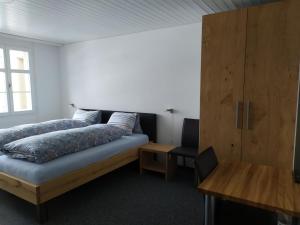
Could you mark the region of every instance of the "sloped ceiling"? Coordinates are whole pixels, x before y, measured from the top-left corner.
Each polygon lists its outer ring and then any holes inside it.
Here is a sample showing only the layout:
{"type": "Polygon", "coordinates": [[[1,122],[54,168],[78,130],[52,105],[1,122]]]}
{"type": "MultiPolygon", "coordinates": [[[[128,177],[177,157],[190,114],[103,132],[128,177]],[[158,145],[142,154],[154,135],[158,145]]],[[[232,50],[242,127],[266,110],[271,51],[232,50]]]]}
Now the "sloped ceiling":
{"type": "Polygon", "coordinates": [[[272,0],[0,0],[0,32],[48,41],[60,44],[64,44],[94,39],[99,38],[103,38],[127,34],[157,29],[201,22],[201,16],[210,13],[224,11],[274,1],[272,0]]]}

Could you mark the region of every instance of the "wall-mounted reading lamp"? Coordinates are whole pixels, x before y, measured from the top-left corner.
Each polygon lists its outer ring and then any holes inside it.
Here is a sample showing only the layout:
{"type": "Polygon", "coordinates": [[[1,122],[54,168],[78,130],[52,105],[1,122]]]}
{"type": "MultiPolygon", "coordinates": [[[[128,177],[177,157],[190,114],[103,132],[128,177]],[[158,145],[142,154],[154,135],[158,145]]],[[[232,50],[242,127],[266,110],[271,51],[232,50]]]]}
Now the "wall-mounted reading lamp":
{"type": "Polygon", "coordinates": [[[172,108],[168,108],[167,107],[166,112],[168,112],[172,114],[176,111],[172,108]]]}
{"type": "Polygon", "coordinates": [[[73,103],[68,104],[73,108],[77,109],[75,108],[77,108],[75,104],[73,103]]]}

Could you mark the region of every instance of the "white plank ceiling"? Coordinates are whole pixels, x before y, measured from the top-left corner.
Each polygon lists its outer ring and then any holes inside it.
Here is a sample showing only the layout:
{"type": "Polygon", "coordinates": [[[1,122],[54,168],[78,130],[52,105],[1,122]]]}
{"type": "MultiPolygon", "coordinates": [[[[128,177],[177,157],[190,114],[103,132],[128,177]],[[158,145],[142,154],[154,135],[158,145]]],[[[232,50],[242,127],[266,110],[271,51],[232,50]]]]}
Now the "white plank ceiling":
{"type": "Polygon", "coordinates": [[[64,44],[100,38],[104,38],[156,29],[171,27],[200,22],[202,15],[210,13],[224,11],[274,1],[272,0],[0,0],[0,32],[48,41],[60,44],[64,44]]]}

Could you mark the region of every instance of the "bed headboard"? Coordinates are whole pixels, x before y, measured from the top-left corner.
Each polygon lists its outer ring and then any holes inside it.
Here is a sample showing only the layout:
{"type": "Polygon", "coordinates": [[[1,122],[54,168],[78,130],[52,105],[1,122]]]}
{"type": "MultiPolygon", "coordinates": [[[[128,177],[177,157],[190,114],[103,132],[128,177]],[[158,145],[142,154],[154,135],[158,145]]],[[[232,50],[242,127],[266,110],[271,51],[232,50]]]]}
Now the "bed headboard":
{"type": "MultiPolygon", "coordinates": [[[[148,135],[150,141],[157,142],[157,116],[156,114],[148,113],[141,113],[137,112],[140,116],[140,123],[144,134],[148,135]]],[[[113,112],[124,112],[122,111],[103,110],[101,110],[102,114],[102,119],[101,123],[107,123],[109,119],[113,112]]],[[[91,111],[96,109],[83,109],[81,110],[91,111]]]]}

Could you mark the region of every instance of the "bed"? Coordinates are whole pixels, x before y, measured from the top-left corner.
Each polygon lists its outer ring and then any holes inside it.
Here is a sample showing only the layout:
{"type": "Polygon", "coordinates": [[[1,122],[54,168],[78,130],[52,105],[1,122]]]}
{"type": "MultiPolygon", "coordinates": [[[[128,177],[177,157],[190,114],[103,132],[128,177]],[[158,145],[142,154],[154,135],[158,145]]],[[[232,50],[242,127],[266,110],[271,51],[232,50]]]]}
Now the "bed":
{"type": "MultiPolygon", "coordinates": [[[[75,188],[136,160],[139,158],[138,150],[140,146],[151,141],[156,142],[156,114],[143,113],[139,113],[141,126],[143,130],[143,134],[135,134],[131,136],[124,136],[120,139],[116,140],[112,142],[59,158],[44,164],[37,164],[25,161],[10,158],[5,155],[0,155],[0,189],[13,194],[20,198],[29,202],[37,206],[38,216],[40,223],[45,219],[44,206],[48,201],[65,193],[75,188]]],[[[102,111],[102,123],[106,123],[114,111],[102,111]]]]}

